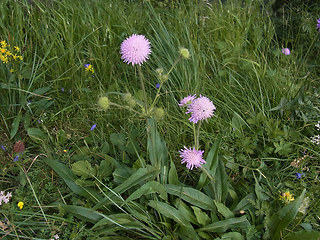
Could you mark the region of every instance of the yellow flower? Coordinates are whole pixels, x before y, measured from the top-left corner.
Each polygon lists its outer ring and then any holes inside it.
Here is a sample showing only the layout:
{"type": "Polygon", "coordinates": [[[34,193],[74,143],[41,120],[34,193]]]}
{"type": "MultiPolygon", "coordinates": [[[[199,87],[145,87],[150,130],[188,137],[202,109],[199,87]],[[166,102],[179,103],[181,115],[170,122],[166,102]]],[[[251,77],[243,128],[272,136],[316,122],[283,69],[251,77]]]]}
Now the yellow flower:
{"type": "Polygon", "coordinates": [[[20,50],[20,49],[18,46],[14,46],[15,51],[19,52],[20,50]]]}
{"type": "Polygon", "coordinates": [[[12,56],[12,53],[9,51],[7,51],[6,54],[8,56],[12,56]]]}
{"type": "Polygon", "coordinates": [[[6,53],[6,49],[5,48],[1,48],[0,51],[2,53],[6,53]]]}
{"type": "Polygon", "coordinates": [[[2,55],[0,55],[0,60],[4,63],[8,63],[8,58],[2,55]]]}
{"type": "Polygon", "coordinates": [[[17,205],[20,209],[22,209],[24,205],[24,203],[20,201],[17,205]]]}
{"type": "Polygon", "coordinates": [[[287,191],[281,195],[280,196],[279,200],[281,200],[285,203],[290,203],[288,202],[294,201],[294,197],[292,197],[292,193],[291,195],[289,191],[287,191]]]}
{"type": "Polygon", "coordinates": [[[89,72],[89,71],[93,73],[94,73],[94,70],[92,65],[90,64],[85,64],[85,71],[89,72]]]}
{"type": "Polygon", "coordinates": [[[4,40],[0,42],[1,45],[4,49],[7,45],[7,44],[5,40],[4,40]]]}
{"type": "Polygon", "coordinates": [[[22,56],[18,56],[18,57],[22,62],[23,58],[22,56]]]}
{"type": "Polygon", "coordinates": [[[13,73],[14,71],[14,69],[10,69],[10,72],[13,73]]]}

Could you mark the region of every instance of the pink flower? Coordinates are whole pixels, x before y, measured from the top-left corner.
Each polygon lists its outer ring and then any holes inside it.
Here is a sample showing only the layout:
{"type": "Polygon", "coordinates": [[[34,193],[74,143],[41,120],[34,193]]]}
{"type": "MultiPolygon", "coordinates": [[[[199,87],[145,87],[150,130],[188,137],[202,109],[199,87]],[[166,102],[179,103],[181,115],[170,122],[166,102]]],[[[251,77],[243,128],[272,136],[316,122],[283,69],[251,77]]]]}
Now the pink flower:
{"type": "Polygon", "coordinates": [[[181,149],[179,152],[182,159],[181,162],[182,164],[186,162],[186,167],[191,170],[195,167],[196,168],[200,167],[202,164],[206,163],[204,159],[203,160],[202,155],[205,152],[203,151],[194,149],[196,148],[191,149],[191,148],[189,149],[184,146],[184,149],[181,149]]]}
{"type": "Polygon", "coordinates": [[[206,97],[200,95],[200,97],[194,100],[193,100],[191,104],[189,104],[186,114],[189,113],[191,113],[191,117],[189,119],[190,122],[196,123],[200,120],[203,120],[212,117],[216,108],[212,101],[206,97]]]}
{"type": "Polygon", "coordinates": [[[192,103],[192,102],[196,97],[195,93],[194,95],[190,95],[182,99],[178,105],[181,106],[186,106],[192,103]]]}
{"type": "Polygon", "coordinates": [[[146,36],[142,35],[138,35],[134,34],[122,42],[120,49],[121,57],[124,61],[125,62],[129,64],[131,63],[133,65],[138,64],[140,65],[147,60],[150,53],[151,53],[150,44],[149,40],[144,37],[146,36]]]}
{"type": "Polygon", "coordinates": [[[286,55],[290,55],[290,50],[287,48],[283,48],[282,51],[282,53],[286,55]]]}

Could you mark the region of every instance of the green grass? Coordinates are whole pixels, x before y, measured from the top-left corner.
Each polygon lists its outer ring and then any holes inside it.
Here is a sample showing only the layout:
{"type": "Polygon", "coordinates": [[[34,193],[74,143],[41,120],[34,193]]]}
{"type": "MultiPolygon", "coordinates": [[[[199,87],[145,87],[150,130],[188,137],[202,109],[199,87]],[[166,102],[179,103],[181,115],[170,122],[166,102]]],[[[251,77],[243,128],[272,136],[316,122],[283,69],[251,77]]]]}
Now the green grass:
{"type": "MultiPolygon", "coordinates": [[[[319,134],[314,125],[319,121],[319,47],[319,33],[316,28],[317,8],[303,6],[299,12],[294,4],[284,6],[275,12],[261,1],[234,1],[207,3],[195,0],[181,1],[163,6],[147,1],[97,1],[55,0],[14,1],[4,0],[0,3],[0,40],[5,40],[11,45],[20,47],[24,60],[14,65],[0,63],[0,143],[7,151],[0,150],[0,191],[12,192],[13,196],[9,203],[0,206],[0,236],[4,239],[48,239],[57,234],[63,239],[176,239],[224,239],[232,236],[236,239],[290,239],[290,233],[306,230],[319,231],[319,146],[310,142],[310,137],[319,134]],[[137,99],[143,101],[139,78],[138,68],[123,63],[119,52],[121,42],[133,33],[145,35],[150,41],[152,52],[150,58],[142,67],[149,104],[156,94],[159,80],[155,69],[162,68],[166,73],[179,56],[179,48],[188,48],[191,55],[189,60],[181,59],[163,86],[157,106],[165,110],[166,116],[157,122],[156,128],[141,115],[113,106],[104,111],[97,106],[98,97],[107,96],[113,104],[126,105],[120,94],[130,93],[137,99]],[[203,123],[200,130],[200,149],[205,150],[204,157],[213,164],[206,170],[216,179],[212,181],[199,169],[188,171],[180,163],[179,150],[194,143],[192,126],[184,110],[177,105],[180,99],[191,94],[208,96],[217,107],[214,117],[203,123]],[[27,145],[24,154],[14,163],[13,143],[21,139],[27,145]],[[289,190],[297,200],[288,206],[279,201],[279,194],[289,190]],[[306,201],[306,195],[309,199],[309,206],[304,214],[297,211],[302,201],[306,201]],[[84,66],[88,62],[94,67],[94,74],[86,72],[84,66]],[[281,53],[283,47],[290,47],[291,55],[287,57],[281,53]],[[294,178],[297,171],[306,173],[301,179],[294,178]],[[26,205],[21,210],[16,206],[21,200],[26,205]],[[290,164],[298,159],[300,163],[296,169],[290,164]],[[255,200],[245,201],[246,195],[255,200]],[[213,225],[220,222],[225,227],[213,225]],[[12,66],[17,71],[10,73],[12,66]],[[95,123],[96,129],[89,131],[95,123]]],[[[318,233],[301,232],[311,239],[317,239],[318,233]]]]}

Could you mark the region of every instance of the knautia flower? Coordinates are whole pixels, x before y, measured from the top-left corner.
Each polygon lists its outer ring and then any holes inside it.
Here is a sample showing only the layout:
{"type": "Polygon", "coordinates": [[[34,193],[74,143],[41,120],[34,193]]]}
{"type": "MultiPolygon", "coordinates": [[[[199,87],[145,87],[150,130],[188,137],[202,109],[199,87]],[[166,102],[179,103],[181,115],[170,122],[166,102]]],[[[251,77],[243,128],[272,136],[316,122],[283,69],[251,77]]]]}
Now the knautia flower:
{"type": "Polygon", "coordinates": [[[183,150],[182,148],[179,152],[182,159],[181,162],[182,164],[186,162],[186,167],[191,170],[195,167],[196,168],[200,167],[203,164],[207,162],[202,158],[202,154],[205,152],[201,150],[196,150],[193,146],[193,149],[189,148],[185,147],[185,145],[183,150]]]}
{"type": "Polygon", "coordinates": [[[290,49],[288,48],[283,48],[282,51],[282,53],[286,55],[290,55],[290,49]]]}
{"type": "Polygon", "coordinates": [[[134,34],[132,35],[122,42],[120,49],[121,58],[125,63],[134,65],[136,64],[140,65],[147,60],[150,53],[151,53],[150,44],[149,40],[144,37],[146,36],[142,35],[138,35],[134,34]]]}
{"type": "Polygon", "coordinates": [[[195,93],[194,95],[190,95],[182,99],[178,105],[182,107],[186,106],[192,103],[192,102],[196,97],[195,93]]]}
{"type": "Polygon", "coordinates": [[[200,95],[200,97],[192,101],[188,106],[186,114],[189,113],[191,113],[191,118],[190,116],[189,121],[195,123],[195,124],[200,120],[204,120],[209,118],[212,117],[216,108],[215,106],[209,98],[200,95]]]}
{"type": "Polygon", "coordinates": [[[317,30],[320,31],[320,17],[317,21],[317,30]]]}

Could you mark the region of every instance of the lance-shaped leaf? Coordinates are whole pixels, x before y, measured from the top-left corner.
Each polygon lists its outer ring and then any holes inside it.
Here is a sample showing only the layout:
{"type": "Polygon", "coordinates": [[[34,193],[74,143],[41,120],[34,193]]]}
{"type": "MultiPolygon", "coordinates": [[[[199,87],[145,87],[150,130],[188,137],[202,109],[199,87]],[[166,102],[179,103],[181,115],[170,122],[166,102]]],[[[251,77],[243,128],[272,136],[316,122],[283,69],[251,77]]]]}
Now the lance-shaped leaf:
{"type": "Polygon", "coordinates": [[[239,228],[243,230],[247,229],[250,225],[245,215],[241,217],[237,218],[231,218],[213,223],[203,227],[199,229],[199,231],[216,232],[224,232],[229,229],[232,229],[239,228]]]}
{"type": "Polygon", "coordinates": [[[130,195],[126,200],[125,203],[129,203],[128,202],[136,199],[141,197],[143,195],[154,193],[158,192],[160,196],[163,200],[167,201],[167,194],[165,189],[163,185],[158,182],[154,181],[149,181],[151,182],[148,182],[141,187],[130,195]]]}
{"type": "Polygon", "coordinates": [[[166,190],[169,194],[177,196],[193,205],[194,205],[203,209],[208,210],[215,211],[215,207],[213,201],[213,199],[208,196],[200,191],[193,188],[179,186],[167,184],[164,186],[166,190]]]}
{"type": "Polygon", "coordinates": [[[114,192],[120,193],[120,194],[137,185],[148,179],[155,177],[158,173],[159,172],[155,167],[151,166],[146,166],[146,168],[141,168],[139,169],[135,172],[126,180],[121,184],[115,188],[114,187],[114,192]]]}
{"type": "Polygon", "coordinates": [[[281,231],[283,231],[295,217],[303,200],[306,190],[307,189],[304,189],[300,196],[295,200],[286,206],[281,209],[276,213],[272,216],[269,222],[269,227],[270,233],[272,240],[279,240],[281,236],[281,231]]]}
{"type": "Polygon", "coordinates": [[[170,205],[163,202],[151,200],[152,201],[149,201],[148,205],[153,208],[160,214],[164,215],[164,216],[173,220],[179,224],[186,227],[190,225],[189,221],[174,207],[173,207],[170,205]]]}

